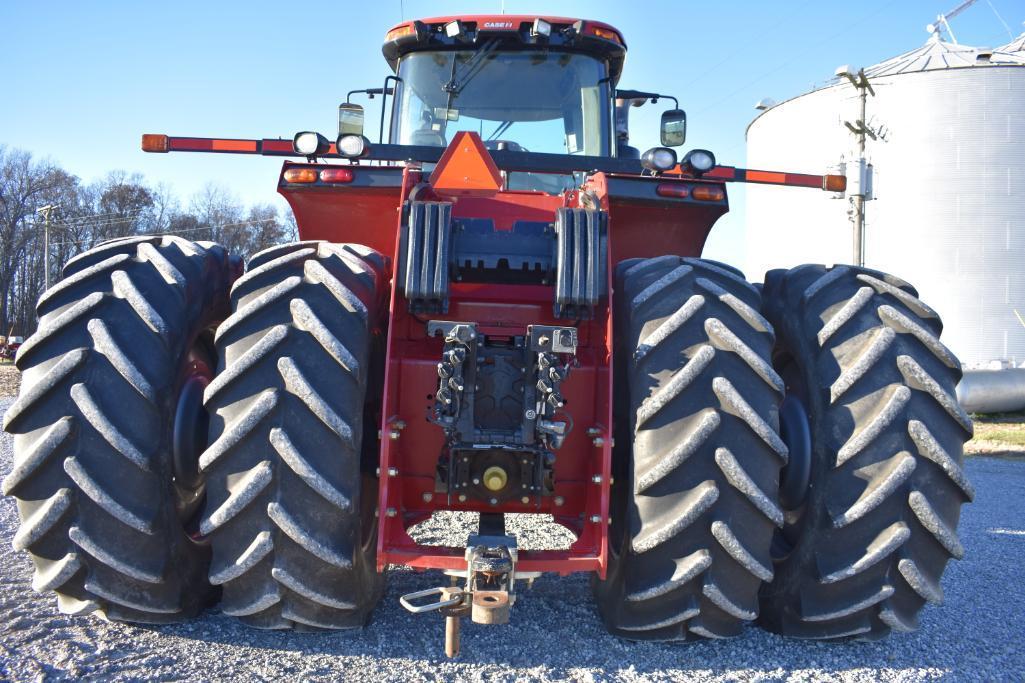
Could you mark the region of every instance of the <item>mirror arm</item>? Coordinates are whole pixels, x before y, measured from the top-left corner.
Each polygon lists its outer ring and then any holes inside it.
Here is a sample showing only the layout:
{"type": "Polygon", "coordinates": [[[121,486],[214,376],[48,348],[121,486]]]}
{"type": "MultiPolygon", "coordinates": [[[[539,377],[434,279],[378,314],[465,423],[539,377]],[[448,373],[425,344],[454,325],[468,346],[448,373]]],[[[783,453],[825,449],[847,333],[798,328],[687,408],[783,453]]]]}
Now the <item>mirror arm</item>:
{"type": "Polygon", "coordinates": [[[673,100],[675,109],[679,109],[679,103],[676,97],[662,94],[631,90],[617,90],[615,92],[615,99],[650,99],[653,104],[657,102],[660,98],[664,98],[673,100]]]}
{"type": "MultiPolygon", "coordinates": [[[[389,80],[393,81],[396,85],[401,83],[401,79],[393,75],[389,75],[385,78],[382,90],[381,115],[379,129],[379,144],[384,144],[383,135],[384,126],[387,107],[387,98],[389,94],[394,94],[394,86],[390,91],[388,87],[389,80]]],[[[389,129],[389,144],[391,141],[391,132],[389,129]]]]}

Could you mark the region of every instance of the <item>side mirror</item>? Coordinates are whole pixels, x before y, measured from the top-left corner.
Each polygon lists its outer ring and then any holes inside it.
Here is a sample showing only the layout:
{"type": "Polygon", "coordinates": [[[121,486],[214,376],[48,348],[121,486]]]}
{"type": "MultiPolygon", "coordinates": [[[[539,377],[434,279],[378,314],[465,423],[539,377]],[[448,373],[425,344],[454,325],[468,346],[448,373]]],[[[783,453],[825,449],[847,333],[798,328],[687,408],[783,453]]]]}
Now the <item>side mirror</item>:
{"type": "Polygon", "coordinates": [[[338,119],[338,130],[339,136],[346,135],[353,135],[362,136],[364,129],[364,110],[362,106],[358,104],[348,103],[343,103],[339,105],[338,119]]]}
{"type": "Polygon", "coordinates": [[[666,147],[675,147],[683,145],[686,139],[686,112],[680,109],[671,109],[663,112],[661,116],[660,134],[661,140],[661,144],[666,147]]]}

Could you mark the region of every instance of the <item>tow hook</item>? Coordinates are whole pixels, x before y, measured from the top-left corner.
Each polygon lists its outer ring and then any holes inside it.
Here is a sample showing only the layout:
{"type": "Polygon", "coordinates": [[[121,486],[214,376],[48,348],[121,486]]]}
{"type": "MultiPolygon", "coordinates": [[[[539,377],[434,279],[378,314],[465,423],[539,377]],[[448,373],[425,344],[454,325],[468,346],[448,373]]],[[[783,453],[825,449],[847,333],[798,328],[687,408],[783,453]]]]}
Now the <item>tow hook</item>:
{"type": "Polygon", "coordinates": [[[516,572],[517,551],[515,537],[510,535],[498,536],[470,535],[465,554],[467,570],[446,570],[455,585],[460,578],[466,578],[463,586],[436,587],[403,595],[400,599],[402,606],[412,613],[419,614],[437,611],[445,618],[445,652],[450,659],[456,657],[460,650],[460,619],[468,615],[474,623],[491,625],[508,623],[512,606],[515,601],[515,582],[518,578],[531,584],[540,572],[516,572]],[[436,596],[437,600],[430,602],[420,602],[436,596]]]}

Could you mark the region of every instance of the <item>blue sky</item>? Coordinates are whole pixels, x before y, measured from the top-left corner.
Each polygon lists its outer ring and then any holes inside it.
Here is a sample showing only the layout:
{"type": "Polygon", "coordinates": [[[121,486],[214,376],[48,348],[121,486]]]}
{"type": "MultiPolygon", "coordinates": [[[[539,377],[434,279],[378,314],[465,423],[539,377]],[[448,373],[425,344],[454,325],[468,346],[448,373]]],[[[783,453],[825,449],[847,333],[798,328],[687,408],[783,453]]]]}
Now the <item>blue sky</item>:
{"type": "MultiPolygon", "coordinates": [[[[209,137],[291,137],[297,130],[319,130],[334,137],[337,105],[349,89],[379,86],[388,71],[379,49],[386,30],[404,18],[501,11],[502,0],[379,0],[375,2],[255,2],[248,0],[161,3],[141,2],[20,2],[0,3],[0,22],[4,35],[0,64],[4,95],[0,100],[0,143],[49,157],[88,182],[113,169],[142,172],[151,182],[166,182],[185,200],[210,181],[220,184],[245,201],[285,204],[274,192],[280,160],[222,155],[147,155],[138,150],[143,131],[209,137]]],[[[622,30],[630,49],[620,86],[675,94],[689,114],[688,147],[709,148],[722,163],[744,165],[744,131],[760,98],[786,99],[827,80],[839,64],[870,65],[924,43],[926,24],[958,4],[957,0],[865,0],[856,4],[816,0],[719,2],[570,0],[542,2],[504,0],[506,13],[542,13],[605,20],[622,30]]],[[[1023,0],[981,0],[951,22],[960,43],[994,46],[1010,40],[997,12],[1015,35],[1022,33],[1025,7],[1023,0]]],[[[731,194],[733,211],[716,225],[706,253],[712,257],[740,262],[743,191],[734,187],[731,194]]],[[[642,149],[656,143],[660,105],[631,112],[632,142],[642,149]]],[[[372,118],[377,116],[376,99],[367,110],[372,118]]],[[[818,173],[823,169],[780,169],[818,173]]]]}

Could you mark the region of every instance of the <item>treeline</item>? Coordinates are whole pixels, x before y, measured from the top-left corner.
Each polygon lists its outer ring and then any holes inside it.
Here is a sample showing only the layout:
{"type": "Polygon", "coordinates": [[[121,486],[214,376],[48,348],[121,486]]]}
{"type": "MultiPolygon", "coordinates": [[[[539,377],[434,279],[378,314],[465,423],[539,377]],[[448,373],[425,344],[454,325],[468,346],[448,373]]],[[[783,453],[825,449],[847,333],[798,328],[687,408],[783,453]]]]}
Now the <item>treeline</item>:
{"type": "Polygon", "coordinates": [[[290,211],[281,212],[272,205],[246,206],[224,190],[210,184],[184,205],[168,186],[148,184],[142,176],[115,170],[99,181],[86,185],[77,177],[49,161],[36,159],[28,152],[0,145],[0,333],[27,336],[36,328],[35,304],[45,287],[47,262],[44,243],[45,207],[50,206],[49,272],[51,285],[59,279],[61,270],[68,260],[102,242],[118,237],[149,234],[177,234],[192,240],[216,241],[245,258],[268,246],[296,239],[295,223],[290,211]]]}

